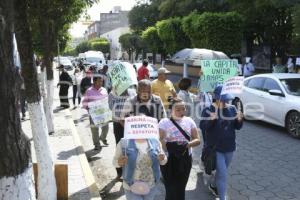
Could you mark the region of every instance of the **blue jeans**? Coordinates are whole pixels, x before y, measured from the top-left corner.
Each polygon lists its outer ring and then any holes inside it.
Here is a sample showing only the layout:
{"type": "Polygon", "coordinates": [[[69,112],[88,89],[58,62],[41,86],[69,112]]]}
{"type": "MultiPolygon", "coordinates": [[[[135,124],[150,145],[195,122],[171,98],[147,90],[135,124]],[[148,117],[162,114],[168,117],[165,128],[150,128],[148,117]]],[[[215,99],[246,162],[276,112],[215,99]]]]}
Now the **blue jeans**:
{"type": "Polygon", "coordinates": [[[226,193],[227,181],[228,168],[232,160],[233,156],[233,152],[225,152],[227,153],[216,152],[216,175],[215,179],[217,188],[218,189],[219,199],[221,200],[225,200],[226,193]]]}
{"type": "Polygon", "coordinates": [[[138,195],[134,193],[129,190],[125,189],[125,195],[127,200],[154,200],[155,197],[157,193],[157,185],[153,187],[147,195],[138,195]]]}

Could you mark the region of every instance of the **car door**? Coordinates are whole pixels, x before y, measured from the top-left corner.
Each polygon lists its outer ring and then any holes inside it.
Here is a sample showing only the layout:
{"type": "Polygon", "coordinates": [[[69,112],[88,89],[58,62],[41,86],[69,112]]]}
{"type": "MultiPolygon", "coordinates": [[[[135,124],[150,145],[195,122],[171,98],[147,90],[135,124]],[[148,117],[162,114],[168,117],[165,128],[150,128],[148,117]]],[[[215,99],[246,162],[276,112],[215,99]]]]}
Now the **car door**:
{"type": "Polygon", "coordinates": [[[266,78],[263,85],[263,89],[264,93],[263,96],[263,103],[265,111],[265,120],[273,124],[276,124],[281,125],[284,117],[285,115],[283,112],[283,108],[286,102],[286,98],[285,97],[272,95],[269,93],[269,90],[278,90],[282,92],[283,94],[283,92],[279,84],[275,79],[271,78],[266,78]]]}
{"type": "Polygon", "coordinates": [[[264,115],[264,109],[262,105],[263,101],[263,97],[264,93],[262,87],[265,80],[265,78],[263,77],[252,77],[243,88],[242,99],[243,108],[245,116],[249,119],[253,118],[256,119],[261,119],[264,115]]]}

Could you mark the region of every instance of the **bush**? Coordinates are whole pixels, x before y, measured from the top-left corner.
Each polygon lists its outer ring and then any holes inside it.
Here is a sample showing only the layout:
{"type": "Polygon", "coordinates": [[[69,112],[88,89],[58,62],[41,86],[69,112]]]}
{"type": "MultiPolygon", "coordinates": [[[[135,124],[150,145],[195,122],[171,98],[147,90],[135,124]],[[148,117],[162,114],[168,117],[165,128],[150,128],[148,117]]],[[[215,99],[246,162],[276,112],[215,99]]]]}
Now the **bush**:
{"type": "Polygon", "coordinates": [[[184,18],[182,23],[182,27],[184,31],[190,39],[193,47],[198,48],[204,48],[216,50],[221,51],[229,55],[236,52],[240,52],[242,36],[243,36],[243,21],[242,16],[235,12],[219,13],[209,13],[207,12],[200,15],[194,12],[184,18]]]}

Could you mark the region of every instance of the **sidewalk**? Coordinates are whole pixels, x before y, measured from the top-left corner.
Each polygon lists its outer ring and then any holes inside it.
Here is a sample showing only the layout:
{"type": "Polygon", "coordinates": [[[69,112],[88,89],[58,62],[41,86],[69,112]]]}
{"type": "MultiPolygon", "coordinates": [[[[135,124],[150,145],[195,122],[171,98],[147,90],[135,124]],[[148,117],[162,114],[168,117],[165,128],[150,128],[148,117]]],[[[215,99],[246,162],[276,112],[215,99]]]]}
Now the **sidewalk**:
{"type": "MultiPolygon", "coordinates": [[[[54,117],[55,133],[49,137],[49,142],[53,157],[54,163],[64,163],[68,164],[68,195],[70,200],[88,200],[86,199],[100,200],[99,191],[96,184],[91,170],[87,160],[82,146],[69,109],[63,110],[54,110],[54,117]]],[[[30,121],[28,118],[22,122],[22,128],[26,135],[30,138],[32,138],[31,126],[30,125],[30,121]]],[[[33,163],[36,163],[36,159],[33,141],[32,144],[32,159],[33,163]]],[[[56,97],[54,100],[54,107],[55,109],[58,103],[56,97]]]]}

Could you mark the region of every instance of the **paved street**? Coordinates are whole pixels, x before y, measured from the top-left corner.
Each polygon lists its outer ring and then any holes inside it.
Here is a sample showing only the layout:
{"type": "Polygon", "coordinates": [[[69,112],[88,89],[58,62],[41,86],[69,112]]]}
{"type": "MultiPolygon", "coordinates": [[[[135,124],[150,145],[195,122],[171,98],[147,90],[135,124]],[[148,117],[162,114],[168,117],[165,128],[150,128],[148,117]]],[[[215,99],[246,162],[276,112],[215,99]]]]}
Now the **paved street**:
{"type": "MultiPolygon", "coordinates": [[[[246,121],[242,130],[237,133],[237,150],[234,155],[230,170],[228,196],[228,200],[280,200],[300,200],[300,149],[299,140],[291,137],[285,133],[284,129],[279,127],[256,121],[246,121]]],[[[98,186],[100,190],[105,188],[105,199],[116,199],[121,200],[125,199],[120,182],[116,183],[113,180],[116,175],[115,169],[112,165],[112,157],[114,153],[115,143],[111,123],[108,136],[109,147],[103,147],[101,152],[97,153],[93,151],[93,147],[87,112],[80,108],[71,110],[73,118],[98,186]]],[[[194,163],[186,192],[187,200],[196,200],[198,199],[213,200],[214,198],[205,187],[204,182],[203,173],[199,167],[200,147],[194,151],[194,163]]],[[[159,195],[155,200],[164,200],[164,189],[161,183],[159,195]]],[[[179,76],[171,76],[172,81],[178,80],[179,76]]],[[[68,93],[71,95],[72,91],[68,93]]]]}
{"type": "MultiPolygon", "coordinates": [[[[285,134],[284,130],[274,126],[259,122],[245,122],[244,128],[237,134],[238,149],[235,155],[230,171],[228,196],[229,194],[229,199],[236,200],[253,200],[268,199],[277,200],[294,199],[292,200],[300,199],[300,157],[298,152],[300,151],[299,140],[292,138],[285,134]]],[[[111,163],[112,156],[114,152],[114,138],[112,132],[112,126],[110,126],[109,139],[110,147],[104,147],[102,151],[98,154],[94,154],[92,150],[93,148],[90,131],[88,129],[88,121],[86,116],[82,118],[81,115],[82,111],[78,109],[72,112],[75,123],[81,138],[99,187],[101,189],[108,184],[108,188],[113,185],[112,180],[116,175],[111,163]]],[[[203,183],[203,177],[198,165],[199,159],[199,149],[193,153],[195,160],[187,191],[187,200],[206,199],[214,199],[208,192],[203,183]]],[[[121,189],[121,183],[117,183],[110,191],[106,199],[124,199],[121,189]]],[[[162,200],[164,192],[161,185],[160,196],[155,199],[162,200]]]]}

